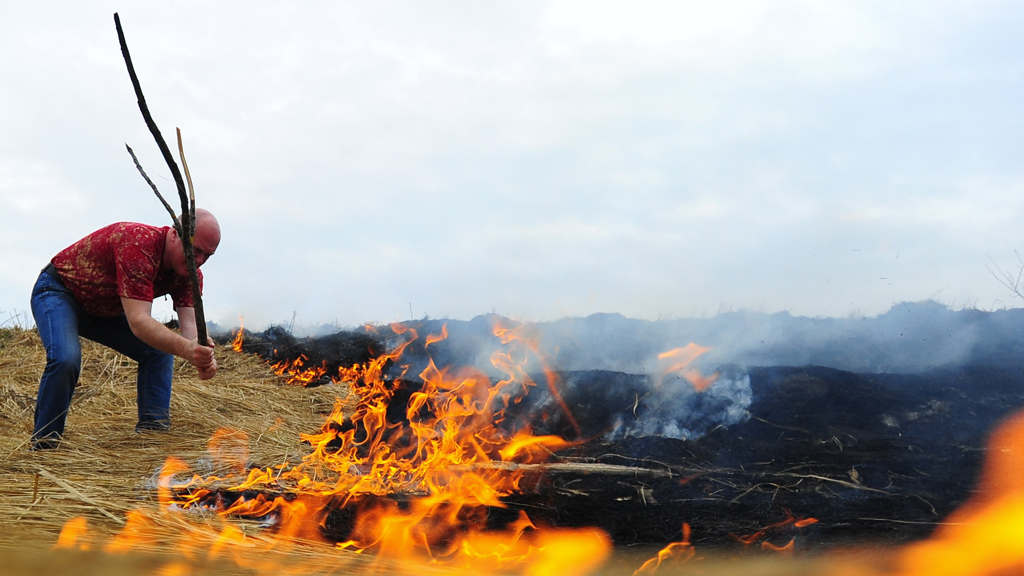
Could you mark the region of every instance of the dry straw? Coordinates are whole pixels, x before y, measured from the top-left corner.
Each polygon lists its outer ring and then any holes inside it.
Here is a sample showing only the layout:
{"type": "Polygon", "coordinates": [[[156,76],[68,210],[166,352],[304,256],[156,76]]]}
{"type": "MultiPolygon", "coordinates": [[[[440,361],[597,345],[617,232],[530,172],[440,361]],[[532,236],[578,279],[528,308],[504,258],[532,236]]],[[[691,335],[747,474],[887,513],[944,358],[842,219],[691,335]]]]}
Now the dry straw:
{"type": "Polygon", "coordinates": [[[239,430],[248,437],[249,465],[270,466],[288,462],[297,463],[310,448],[300,442],[299,433],[316,431],[339,397],[344,399],[348,390],[336,385],[307,389],[287,384],[256,357],[218,347],[219,372],[214,379],[200,382],[193,367],[179,361],[175,365],[172,404],[172,431],[136,434],[136,363],[109,349],[84,339],[82,372],[68,418],[64,442],[58,450],[36,452],[28,451],[37,385],[45,363],[45,353],[35,330],[0,328],[0,516],[5,530],[0,531],[0,548],[51,547],[68,519],[85,516],[97,541],[122,529],[127,512],[137,509],[156,511],[156,475],[167,457],[176,456],[204,475],[218,472],[207,450],[208,439],[220,428],[239,430]]]}

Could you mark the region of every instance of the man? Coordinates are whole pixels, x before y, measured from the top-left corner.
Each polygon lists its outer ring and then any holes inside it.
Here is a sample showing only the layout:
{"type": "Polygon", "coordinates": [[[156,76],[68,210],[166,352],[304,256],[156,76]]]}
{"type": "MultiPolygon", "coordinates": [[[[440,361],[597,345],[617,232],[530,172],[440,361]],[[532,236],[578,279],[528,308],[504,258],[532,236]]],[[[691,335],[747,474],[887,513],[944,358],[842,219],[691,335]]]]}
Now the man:
{"type": "MultiPolygon", "coordinates": [[[[174,228],[122,222],[98,230],[58,253],[42,271],[32,293],[31,309],[48,358],[37,396],[31,449],[36,450],[57,447],[64,432],[65,421],[81,368],[79,335],[107,346],[138,362],[137,389],[138,419],[135,431],[168,430],[173,356],[179,356],[196,367],[201,380],[212,378],[218,369],[210,340],[209,347],[198,343],[192,291],[181,239],[174,228]],[[153,298],[170,294],[178,317],[180,335],[151,317],[153,298]]],[[[193,246],[197,267],[215,253],[220,241],[219,221],[209,211],[197,209],[193,246]]]]}

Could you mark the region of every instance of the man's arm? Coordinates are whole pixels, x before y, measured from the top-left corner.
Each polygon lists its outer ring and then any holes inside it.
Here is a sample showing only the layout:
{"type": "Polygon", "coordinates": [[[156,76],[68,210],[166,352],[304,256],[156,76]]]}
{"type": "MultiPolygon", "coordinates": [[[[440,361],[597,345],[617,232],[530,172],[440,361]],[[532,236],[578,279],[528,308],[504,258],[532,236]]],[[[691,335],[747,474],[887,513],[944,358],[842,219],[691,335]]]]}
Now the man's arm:
{"type": "MultiPolygon", "coordinates": [[[[195,311],[193,307],[180,307],[176,309],[178,317],[179,327],[182,337],[192,342],[197,342],[197,325],[195,315],[195,311]]],[[[213,349],[215,344],[212,338],[208,337],[208,347],[200,347],[210,349],[211,364],[205,368],[201,368],[197,366],[202,380],[212,378],[215,374],[218,368],[215,357],[213,357],[213,349]]]]}
{"type": "MultiPolygon", "coordinates": [[[[176,311],[178,314],[178,327],[181,331],[181,336],[187,340],[193,340],[197,339],[197,333],[199,332],[196,328],[196,308],[192,307],[179,307],[176,311]]],[[[213,340],[211,337],[209,345],[213,346],[213,340]]]]}
{"type": "Polygon", "coordinates": [[[130,327],[134,335],[144,342],[161,351],[181,357],[198,368],[200,379],[206,380],[213,377],[217,369],[212,347],[202,346],[195,340],[196,334],[195,316],[193,308],[179,308],[178,313],[182,335],[177,334],[152,317],[152,303],[150,302],[122,297],[121,301],[130,327]]]}
{"type": "Polygon", "coordinates": [[[181,336],[188,340],[197,340],[197,332],[194,308],[190,307],[180,307],[176,309],[181,336]]]}

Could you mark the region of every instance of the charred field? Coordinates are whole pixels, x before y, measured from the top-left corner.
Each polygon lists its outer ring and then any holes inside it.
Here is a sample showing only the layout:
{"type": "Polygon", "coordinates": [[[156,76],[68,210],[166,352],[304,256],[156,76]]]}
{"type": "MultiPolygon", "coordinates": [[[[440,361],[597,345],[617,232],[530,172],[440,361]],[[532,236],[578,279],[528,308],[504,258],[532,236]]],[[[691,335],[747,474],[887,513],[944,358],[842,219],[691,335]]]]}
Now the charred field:
{"type": "MultiPolygon", "coordinates": [[[[847,326],[817,331],[826,336],[813,345],[798,343],[784,330],[761,348],[737,352],[770,364],[800,356],[846,367],[714,364],[721,382],[730,382],[733,394],[692,394],[685,379],[601,369],[554,370],[557,390],[569,412],[562,410],[538,373],[532,379],[540,383],[507,411],[505,425],[513,429],[529,426],[535,434],[553,434],[579,443],[555,453],[548,464],[527,475],[524,492],[504,498],[505,508],[491,509],[491,525],[512,521],[518,510],[531,510],[531,517],[553,525],[600,526],[618,546],[656,545],[677,540],[684,520],[693,528],[693,543],[726,550],[793,544],[805,550],[818,551],[858,543],[900,545],[926,537],[970,496],[980,474],[988,435],[998,423],[1024,406],[1024,369],[1015,320],[982,313],[948,311],[927,303],[894,311],[911,319],[900,323],[884,317],[866,330],[884,333],[886,320],[911,343],[875,350],[847,326]],[[909,372],[866,370],[868,361],[889,370],[913,355],[909,372]],[[818,520],[799,529],[794,525],[802,519],[818,520]],[[945,347],[953,362],[934,354],[945,347]],[[872,360],[856,354],[871,349],[872,360]],[[742,416],[729,416],[739,403],[742,416]]],[[[447,331],[452,335],[429,352],[412,346],[403,357],[414,367],[402,373],[413,374],[431,360],[458,365],[479,365],[489,347],[491,319],[482,317],[469,322],[429,321],[407,324],[423,333],[447,331]]],[[[598,352],[578,342],[608,331],[594,329],[594,318],[577,320],[579,334],[546,344],[569,365],[583,363],[598,352]]],[[[275,341],[294,358],[300,341],[273,331],[252,338],[252,350],[271,350],[275,341]]],[[[399,384],[389,420],[400,424],[407,399],[421,384],[413,375],[399,384]]],[[[327,340],[307,339],[310,364],[328,362],[341,334],[327,340]]],[[[644,323],[614,317],[616,340],[643,342],[644,323]]],[[[329,518],[328,529],[338,541],[347,536],[344,514],[329,518]]],[[[791,330],[808,337],[804,319],[794,319],[791,330]]],[[[378,350],[396,335],[386,329],[377,337],[378,350]]],[[[624,363],[611,352],[600,360],[607,364],[624,363]]],[[[718,339],[713,325],[706,329],[708,341],[718,339]]],[[[645,354],[667,347],[650,344],[645,354]]]]}
{"type": "MultiPolygon", "coordinates": [[[[926,538],[974,493],[992,428],[1024,405],[1024,370],[1019,333],[1024,321],[1017,312],[952,311],[926,303],[900,308],[864,323],[758,315],[690,321],[648,323],[607,315],[530,327],[532,346],[515,359],[529,385],[511,394],[495,428],[510,437],[520,430],[566,441],[542,445],[529,459],[476,462],[459,471],[517,472],[516,488],[462,516],[433,546],[436,553],[469,528],[506,532],[526,515],[538,526],[557,528],[599,527],[616,551],[604,570],[626,574],[688,530],[686,546],[705,557],[704,573],[732,573],[713,559],[744,563],[744,573],[832,573],[817,560],[871,548],[857,559],[873,575],[893,548],[926,538]]],[[[486,315],[466,322],[428,320],[300,338],[278,328],[242,335],[239,354],[231,350],[232,334],[221,334],[220,372],[214,382],[198,382],[184,366],[176,366],[171,433],[134,435],[134,370],[131,362],[89,342],[64,446],[55,452],[27,451],[36,383],[45,360],[33,330],[4,330],[0,336],[0,413],[5,533],[0,542],[30,572],[38,573],[39,554],[57,542],[70,519],[85,518],[89,531],[57,556],[92,554],[117,542],[141,555],[186,549],[183,573],[267,573],[267,564],[207,554],[227,525],[253,541],[284,532],[281,507],[254,508],[251,502],[296,501],[296,485],[280,479],[242,484],[246,471],[284,467],[320,450],[328,460],[342,453],[345,433],[369,435],[368,427],[352,417],[360,401],[336,373],[381,357],[405,342],[404,354],[381,365],[390,403],[382,414],[385,443],[399,451],[433,407],[408,408],[427,389],[431,365],[470,368],[458,374],[494,379],[495,325],[509,321],[486,315]],[[148,527],[126,537],[126,518],[147,509],[148,527]],[[187,474],[163,476],[168,456],[178,458],[187,474]],[[185,546],[182,535],[203,533],[185,546]],[[178,513],[167,515],[168,496],[178,513]]],[[[401,489],[349,497],[338,491],[321,501],[323,511],[313,519],[313,540],[328,544],[329,561],[304,547],[256,548],[263,563],[273,551],[311,573],[355,573],[369,567],[365,556],[329,548],[361,537],[358,510],[383,502],[395,510],[409,511],[425,491],[404,485],[401,489]]],[[[166,558],[117,561],[130,572],[149,573],[167,569],[166,558]]],[[[362,463],[313,477],[317,483],[370,472],[362,463]]],[[[287,536],[301,541],[310,535],[299,531],[287,536]]]]}

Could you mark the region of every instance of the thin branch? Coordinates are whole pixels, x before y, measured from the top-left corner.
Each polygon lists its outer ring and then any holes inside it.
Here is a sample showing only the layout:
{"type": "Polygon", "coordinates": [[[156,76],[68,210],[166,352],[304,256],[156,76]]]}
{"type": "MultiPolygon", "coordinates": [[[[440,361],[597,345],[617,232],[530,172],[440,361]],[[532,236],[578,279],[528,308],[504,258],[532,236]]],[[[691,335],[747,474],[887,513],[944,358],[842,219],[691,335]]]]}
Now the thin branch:
{"type": "Polygon", "coordinates": [[[819,475],[811,474],[780,474],[783,476],[808,479],[813,479],[825,482],[830,482],[838,484],[847,488],[864,491],[874,492],[884,494],[891,494],[891,492],[884,490],[873,488],[860,484],[819,475]]]}
{"type": "Polygon", "coordinates": [[[190,201],[191,227],[194,234],[195,228],[195,199],[193,183],[190,174],[184,154],[182,137],[180,128],[176,128],[176,132],[178,144],[179,156],[181,160],[183,169],[188,186],[189,197],[190,201]]]}
{"type": "Polygon", "coordinates": [[[178,218],[173,209],[159,191],[154,182],[150,179],[140,163],[131,147],[126,144],[126,148],[141,175],[150,186],[156,195],[170,215],[175,224],[175,228],[177,229],[179,234],[181,234],[180,226],[178,224],[178,218]]]}
{"type": "Polygon", "coordinates": [[[990,261],[995,270],[988,269],[990,273],[998,282],[1009,290],[1013,294],[1024,300],[1024,287],[1022,287],[1022,281],[1024,281],[1024,261],[1019,252],[1015,250],[1015,256],[1018,263],[1018,267],[1016,275],[1004,270],[989,256],[990,261]]]}
{"type": "MultiPolygon", "coordinates": [[[[189,214],[191,235],[188,239],[189,247],[193,246],[196,223],[194,188],[183,150],[183,143],[180,128],[176,128],[179,155],[188,185],[190,202],[190,209],[189,214]]],[[[197,267],[194,257],[194,250],[189,250],[186,256],[190,274],[190,278],[193,294],[199,294],[201,289],[198,280],[197,267]]],[[[200,342],[206,345],[205,332],[206,323],[204,309],[200,306],[196,306],[194,310],[197,327],[201,325],[205,328],[199,334],[200,342]]]]}

